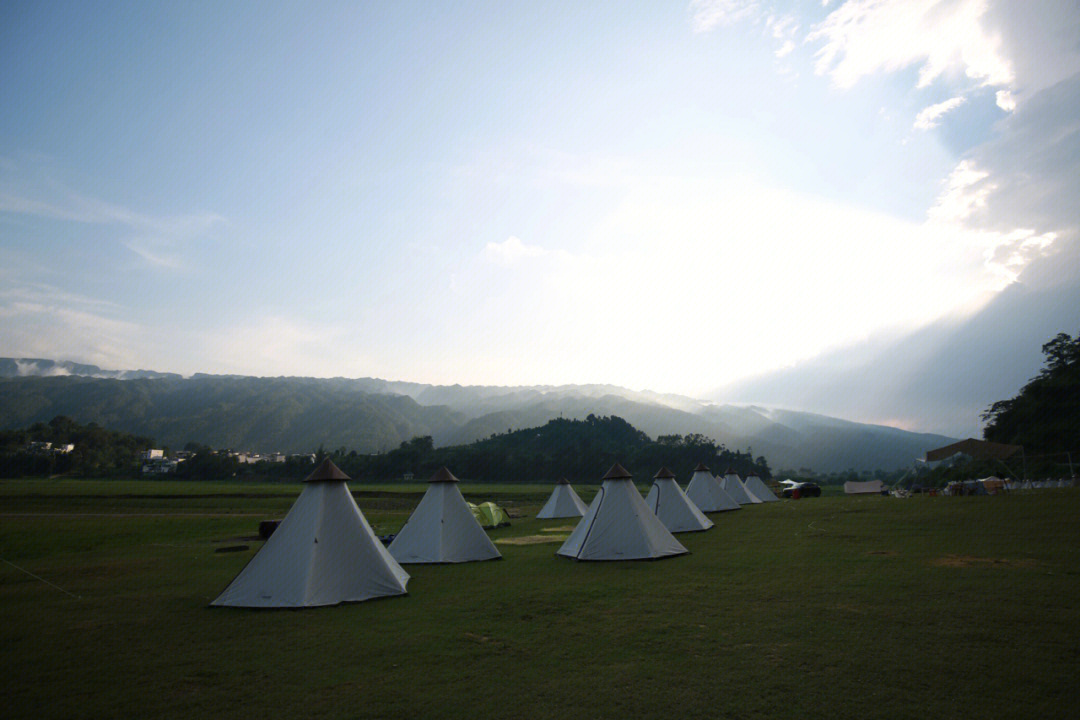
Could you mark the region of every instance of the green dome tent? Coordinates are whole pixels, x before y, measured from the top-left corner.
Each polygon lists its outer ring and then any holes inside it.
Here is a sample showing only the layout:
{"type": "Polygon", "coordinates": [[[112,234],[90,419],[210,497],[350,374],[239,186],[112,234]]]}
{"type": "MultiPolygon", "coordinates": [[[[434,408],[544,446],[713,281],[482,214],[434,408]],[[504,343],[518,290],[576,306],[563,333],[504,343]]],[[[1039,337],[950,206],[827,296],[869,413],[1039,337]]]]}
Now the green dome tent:
{"type": "Polygon", "coordinates": [[[485,502],[478,505],[468,503],[470,509],[480,525],[486,529],[490,529],[510,525],[509,517],[503,509],[493,502],[485,502]]]}

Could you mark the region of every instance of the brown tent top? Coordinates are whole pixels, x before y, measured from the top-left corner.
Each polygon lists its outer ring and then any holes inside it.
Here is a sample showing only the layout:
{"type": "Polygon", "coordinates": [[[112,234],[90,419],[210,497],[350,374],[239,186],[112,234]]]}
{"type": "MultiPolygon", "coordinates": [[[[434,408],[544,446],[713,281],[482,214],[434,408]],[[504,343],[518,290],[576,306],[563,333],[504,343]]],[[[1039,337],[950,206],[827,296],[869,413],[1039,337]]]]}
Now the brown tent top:
{"type": "Polygon", "coordinates": [[[602,480],[619,479],[631,479],[632,475],[620,464],[616,462],[603,477],[602,480]]]}
{"type": "Polygon", "coordinates": [[[697,466],[695,467],[694,472],[699,472],[703,471],[705,472],[709,472],[709,467],[704,464],[703,462],[699,462],[697,466]]]}
{"type": "Polygon", "coordinates": [[[450,482],[457,483],[459,481],[445,466],[436,471],[429,481],[429,483],[450,482]]]}
{"type": "Polygon", "coordinates": [[[729,466],[725,473],[725,476],[732,475],[734,475],[733,474],[737,476],[737,474],[732,467],[729,466]]]}
{"type": "Polygon", "coordinates": [[[558,485],[568,485],[570,484],[568,480],[564,477],[562,477],[555,483],[558,485]]]}
{"type": "Polygon", "coordinates": [[[991,459],[1004,460],[1021,451],[1023,446],[998,443],[970,438],[933,450],[927,451],[925,458],[926,462],[934,462],[946,459],[960,453],[979,459],[991,459]]]}
{"type": "Polygon", "coordinates": [[[654,479],[670,479],[676,477],[674,473],[670,471],[667,467],[663,467],[654,475],[654,479]]]}
{"type": "Polygon", "coordinates": [[[746,477],[746,478],[755,477],[759,477],[757,473],[753,471],[750,471],[746,477]]]}
{"type": "Polygon", "coordinates": [[[342,471],[327,457],[312,473],[303,480],[303,482],[332,481],[346,481],[352,479],[342,471]]]}

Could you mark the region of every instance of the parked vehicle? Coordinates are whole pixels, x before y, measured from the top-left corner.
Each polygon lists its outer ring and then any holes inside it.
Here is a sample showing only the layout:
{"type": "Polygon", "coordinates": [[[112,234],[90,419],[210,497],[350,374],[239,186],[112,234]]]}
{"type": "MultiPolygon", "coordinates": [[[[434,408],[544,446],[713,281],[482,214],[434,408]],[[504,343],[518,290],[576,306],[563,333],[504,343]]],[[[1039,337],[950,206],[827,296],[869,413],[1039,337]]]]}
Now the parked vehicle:
{"type": "Polygon", "coordinates": [[[785,485],[780,496],[784,498],[799,499],[803,497],[818,497],[822,494],[820,486],[812,482],[805,482],[783,481],[785,485]]]}

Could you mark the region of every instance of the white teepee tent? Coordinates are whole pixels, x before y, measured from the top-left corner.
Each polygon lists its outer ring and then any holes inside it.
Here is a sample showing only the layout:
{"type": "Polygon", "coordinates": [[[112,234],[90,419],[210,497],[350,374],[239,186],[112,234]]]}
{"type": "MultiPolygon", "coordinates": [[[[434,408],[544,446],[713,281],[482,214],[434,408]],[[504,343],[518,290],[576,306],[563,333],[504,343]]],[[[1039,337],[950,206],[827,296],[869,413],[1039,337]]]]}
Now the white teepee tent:
{"type": "Polygon", "coordinates": [[[654,477],[654,482],[646,499],[646,504],[657,516],[668,530],[673,533],[708,530],[714,525],[687,496],[675,480],[675,475],[664,466],[654,477]]]}
{"type": "Polygon", "coordinates": [[[779,501],[774,492],[770,490],[756,473],[751,472],[746,478],[743,484],[748,493],[761,502],[766,503],[779,501]]]}
{"type": "Polygon", "coordinates": [[[305,486],[285,518],[259,551],[212,604],[216,606],[254,607],[303,607],[331,605],[405,593],[409,576],[390,555],[377,538],[349,492],[346,482],[349,478],[327,458],[305,481],[305,486]]]}
{"type": "Polygon", "coordinates": [[[502,558],[500,554],[472,513],[457,486],[458,480],[445,466],[435,473],[429,482],[428,490],[406,523],[388,547],[389,553],[400,563],[458,563],[502,558]]]}
{"type": "Polygon", "coordinates": [[[633,484],[629,473],[617,462],[603,478],[603,485],[585,515],[556,554],[576,559],[591,561],[653,559],[683,554],[687,551],[664,526],[657,516],[650,510],[633,484]]]}
{"type": "Polygon", "coordinates": [[[763,502],[747,492],[739,476],[733,469],[729,468],[720,482],[720,486],[740,505],[757,504],[763,502]]]}
{"type": "Polygon", "coordinates": [[[566,479],[562,478],[557,483],[550,497],[536,517],[540,519],[553,519],[558,518],[581,517],[587,512],[588,507],[580,498],[566,479]]]}
{"type": "Polygon", "coordinates": [[[727,511],[740,509],[740,505],[729,495],[722,488],[719,482],[703,463],[699,463],[694,472],[686,491],[687,497],[704,513],[727,511]]]}

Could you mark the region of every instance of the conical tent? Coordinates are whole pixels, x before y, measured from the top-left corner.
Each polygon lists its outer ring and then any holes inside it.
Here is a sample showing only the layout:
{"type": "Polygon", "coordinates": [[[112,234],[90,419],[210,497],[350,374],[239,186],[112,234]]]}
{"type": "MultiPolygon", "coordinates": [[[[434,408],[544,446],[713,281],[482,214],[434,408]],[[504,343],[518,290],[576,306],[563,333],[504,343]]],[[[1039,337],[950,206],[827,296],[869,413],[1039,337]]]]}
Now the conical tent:
{"type": "Polygon", "coordinates": [[[409,576],[391,556],[377,538],[349,492],[346,482],[349,478],[327,458],[305,481],[305,486],[285,518],[259,551],[211,605],[258,608],[325,606],[380,597],[405,594],[409,576]]]}
{"type": "Polygon", "coordinates": [[[604,477],[602,487],[585,515],[556,554],[585,561],[653,559],[683,554],[687,551],[648,507],[631,481],[631,475],[617,462],[604,477]]]}
{"type": "Polygon", "coordinates": [[[687,496],[675,480],[675,475],[664,466],[654,477],[654,482],[646,499],[646,504],[657,516],[668,530],[673,533],[708,530],[714,525],[687,496]]]}
{"type": "Polygon", "coordinates": [[[730,495],[735,501],[741,505],[756,504],[763,502],[747,492],[739,476],[733,469],[729,468],[720,483],[721,488],[730,495]]]}
{"type": "Polygon", "coordinates": [[[471,512],[457,486],[458,480],[444,466],[430,479],[428,490],[404,526],[391,543],[388,550],[399,563],[455,563],[497,559],[501,555],[471,512]]]}
{"type": "Polygon", "coordinates": [[[699,463],[686,490],[687,497],[704,513],[720,512],[740,509],[740,505],[729,495],[722,488],[719,482],[711,473],[708,467],[703,464],[699,463]]]}
{"type": "Polygon", "coordinates": [[[540,519],[549,519],[575,517],[582,517],[589,507],[581,500],[567,480],[564,478],[559,480],[548,500],[536,517],[540,519]]]}
{"type": "Polygon", "coordinates": [[[756,473],[751,472],[746,478],[743,484],[748,493],[761,502],[767,503],[779,501],[774,492],[770,490],[756,473]]]}

